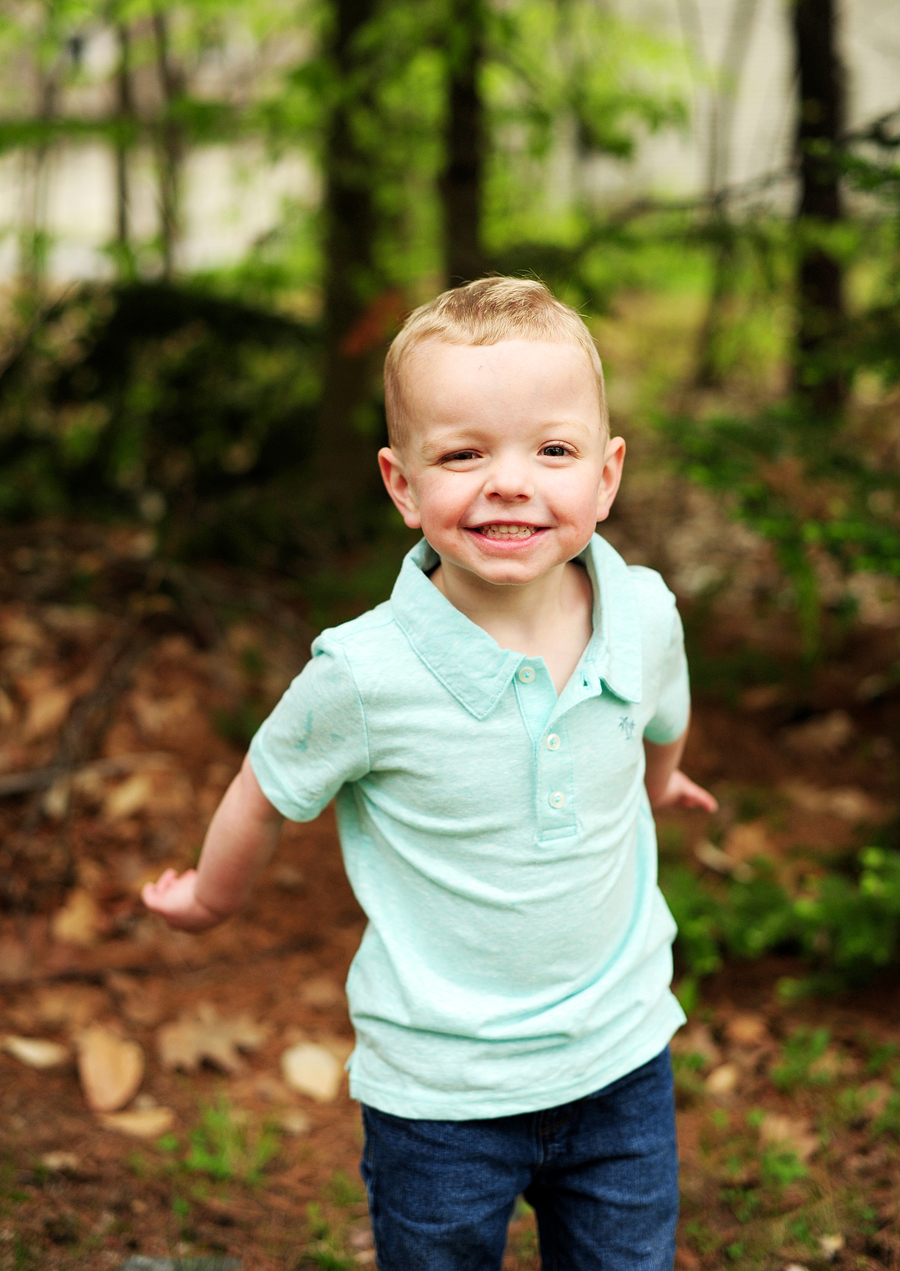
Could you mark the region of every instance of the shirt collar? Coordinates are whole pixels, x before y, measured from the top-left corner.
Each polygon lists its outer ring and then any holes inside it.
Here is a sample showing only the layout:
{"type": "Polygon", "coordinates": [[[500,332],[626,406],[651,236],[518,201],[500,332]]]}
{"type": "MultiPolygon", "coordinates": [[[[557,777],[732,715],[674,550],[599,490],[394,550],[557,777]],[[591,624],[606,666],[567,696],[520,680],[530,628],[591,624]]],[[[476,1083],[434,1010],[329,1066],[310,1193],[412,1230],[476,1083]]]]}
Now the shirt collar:
{"type": "MultiPolygon", "coordinates": [[[[526,656],[500,647],[491,636],[456,609],[430,581],[426,574],[438,564],[438,556],[424,538],[405,557],[390,600],[394,617],[423,663],[474,717],[482,720],[492,711],[526,656]]],[[[637,703],[641,699],[642,671],[640,630],[631,581],[624,561],[605,540],[595,534],[579,557],[588,569],[594,596],[594,633],[580,664],[585,688],[597,692],[602,684],[622,700],[637,703]]]]}

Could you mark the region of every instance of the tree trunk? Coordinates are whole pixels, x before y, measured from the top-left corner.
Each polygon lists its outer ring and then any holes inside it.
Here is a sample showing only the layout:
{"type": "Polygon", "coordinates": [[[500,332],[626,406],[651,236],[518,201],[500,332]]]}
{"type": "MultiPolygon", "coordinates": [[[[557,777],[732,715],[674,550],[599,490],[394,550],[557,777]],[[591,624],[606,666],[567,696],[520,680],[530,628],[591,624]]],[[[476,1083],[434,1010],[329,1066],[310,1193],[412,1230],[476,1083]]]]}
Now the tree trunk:
{"type": "Polygon", "coordinates": [[[375,261],[374,159],[358,129],[358,112],[367,106],[370,95],[364,55],[359,50],[359,36],[375,14],[379,0],[335,0],[334,25],[327,53],[336,86],[336,98],[326,130],[324,157],[324,231],[325,265],[323,316],[324,340],[324,373],[317,452],[317,484],[325,503],[324,511],[331,526],[331,542],[352,540],[367,490],[376,479],[377,421],[371,406],[373,375],[381,351],[379,339],[357,338],[382,289],[375,261]]]}
{"type": "Polygon", "coordinates": [[[131,78],[131,48],[130,29],[126,23],[120,22],[116,24],[119,58],[116,74],[116,122],[120,130],[115,142],[115,179],[116,213],[115,242],[118,266],[121,273],[130,277],[134,271],[133,254],[130,231],[130,199],[128,163],[130,147],[125,131],[133,124],[135,112],[131,78]]]}
{"type": "Polygon", "coordinates": [[[445,131],[445,164],[439,180],[444,219],[444,254],[447,279],[451,287],[475,279],[484,273],[488,266],[481,235],[481,213],[485,144],[484,104],[481,96],[479,80],[484,54],[485,28],[485,0],[450,0],[450,16],[447,34],[448,59],[447,104],[445,131]]]}
{"type": "Polygon", "coordinates": [[[184,92],[184,77],[171,56],[167,15],[156,8],[152,16],[157,66],[163,101],[163,109],[158,140],[158,150],[160,214],[160,235],[164,278],[169,279],[174,271],[176,246],[181,230],[180,218],[181,173],[184,157],[184,142],[181,126],[172,114],[172,108],[184,92]]]}
{"type": "Polygon", "coordinates": [[[720,387],[723,379],[721,350],[722,340],[734,299],[734,282],[736,231],[727,204],[721,196],[731,177],[731,148],[734,108],[758,0],[734,0],[723,59],[718,74],[711,106],[709,144],[707,159],[707,191],[711,201],[709,235],[714,244],[713,277],[707,308],[697,341],[697,355],[694,384],[702,388],[720,387]]]}
{"type": "MultiPolygon", "coordinates": [[[[843,126],[844,101],[843,74],[836,47],[836,0],[795,0],[793,25],[799,86],[797,142],[800,171],[800,195],[797,216],[802,235],[804,221],[812,228],[837,221],[842,215],[839,171],[834,155],[843,126]]],[[[844,315],[842,265],[823,245],[803,244],[802,240],[797,273],[797,332],[794,353],[794,384],[796,392],[818,413],[832,415],[840,410],[848,392],[838,346],[844,315]]]]}

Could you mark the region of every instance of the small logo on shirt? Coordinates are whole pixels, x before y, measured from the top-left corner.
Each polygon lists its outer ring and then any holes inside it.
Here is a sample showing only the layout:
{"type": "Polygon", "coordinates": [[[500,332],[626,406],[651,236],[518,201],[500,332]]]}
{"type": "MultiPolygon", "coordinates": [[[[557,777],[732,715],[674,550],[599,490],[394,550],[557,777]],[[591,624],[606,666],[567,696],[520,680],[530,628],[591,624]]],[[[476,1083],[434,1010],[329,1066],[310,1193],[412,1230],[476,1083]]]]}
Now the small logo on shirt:
{"type": "Polygon", "coordinates": [[[625,739],[630,741],[633,737],[634,733],[635,724],[634,720],[626,716],[621,716],[619,722],[619,729],[624,735],[625,739]]]}

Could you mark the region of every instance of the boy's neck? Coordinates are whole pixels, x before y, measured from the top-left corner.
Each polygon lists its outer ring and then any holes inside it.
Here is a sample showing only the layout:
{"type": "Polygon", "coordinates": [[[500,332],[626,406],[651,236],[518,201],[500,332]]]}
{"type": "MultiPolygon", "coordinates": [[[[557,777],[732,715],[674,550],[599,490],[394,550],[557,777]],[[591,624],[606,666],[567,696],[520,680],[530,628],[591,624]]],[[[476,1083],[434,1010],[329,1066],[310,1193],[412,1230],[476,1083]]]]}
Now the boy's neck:
{"type": "Polygon", "coordinates": [[[571,674],[591,636],[593,592],[586,570],[579,564],[569,561],[528,584],[502,586],[485,582],[469,572],[441,563],[430,576],[433,583],[456,608],[495,639],[500,646],[534,657],[543,656],[559,693],[571,674]]]}

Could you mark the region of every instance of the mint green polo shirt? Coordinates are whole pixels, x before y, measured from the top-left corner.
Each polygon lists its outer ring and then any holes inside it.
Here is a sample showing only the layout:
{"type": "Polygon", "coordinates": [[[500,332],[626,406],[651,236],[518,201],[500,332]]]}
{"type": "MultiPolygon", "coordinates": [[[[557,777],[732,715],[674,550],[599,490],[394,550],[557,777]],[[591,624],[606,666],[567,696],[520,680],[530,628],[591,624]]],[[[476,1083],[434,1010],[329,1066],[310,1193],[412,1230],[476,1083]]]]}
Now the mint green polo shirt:
{"type": "Polygon", "coordinates": [[[486,1118],[556,1106],[600,1089],[658,1054],[685,1018],[669,989],[674,924],[657,886],[655,829],[645,789],[643,738],[670,743],[686,728],[689,696],[681,627],[673,597],[655,572],[626,563],[596,534],[581,557],[594,587],[593,635],[567,685],[558,696],[543,659],[507,650],[450,604],[426,576],[438,559],[424,539],[406,556],[389,602],[316,638],[311,660],[256,735],[249,750],[253,770],[266,796],[287,819],[309,821],[334,797],[347,877],[369,921],[346,985],[357,1044],[349,1062],[351,1095],[383,1111],[420,1120],[486,1118]]]}

